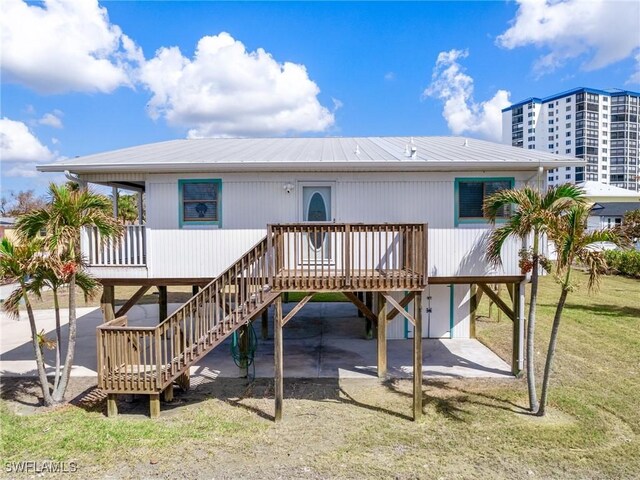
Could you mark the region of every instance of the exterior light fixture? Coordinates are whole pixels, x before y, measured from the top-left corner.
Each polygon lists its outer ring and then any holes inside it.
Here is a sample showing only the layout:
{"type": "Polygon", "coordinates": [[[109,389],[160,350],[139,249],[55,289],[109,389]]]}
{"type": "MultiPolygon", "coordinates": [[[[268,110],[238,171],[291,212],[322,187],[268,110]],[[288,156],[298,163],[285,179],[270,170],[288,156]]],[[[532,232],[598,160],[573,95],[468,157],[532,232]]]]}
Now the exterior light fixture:
{"type": "Polygon", "coordinates": [[[287,183],[283,185],[283,188],[286,193],[289,194],[294,190],[294,185],[290,183],[287,183]]]}

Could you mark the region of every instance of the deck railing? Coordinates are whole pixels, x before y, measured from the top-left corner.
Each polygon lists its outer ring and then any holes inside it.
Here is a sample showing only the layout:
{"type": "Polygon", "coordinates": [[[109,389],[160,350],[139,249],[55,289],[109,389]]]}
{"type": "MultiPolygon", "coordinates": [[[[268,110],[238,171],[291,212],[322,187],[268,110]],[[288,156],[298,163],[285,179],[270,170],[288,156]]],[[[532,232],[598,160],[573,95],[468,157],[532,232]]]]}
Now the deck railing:
{"type": "Polygon", "coordinates": [[[268,305],[277,295],[269,291],[267,283],[267,243],[265,238],[243,255],[240,259],[211,282],[175,312],[155,327],[129,327],[125,316],[97,327],[98,357],[98,385],[108,393],[152,393],[161,391],[174,379],[182,373],[196,360],[220,343],[241,325],[247,323],[268,305]]]}
{"type": "Polygon", "coordinates": [[[146,231],[144,225],[126,225],[122,237],[115,239],[107,238],[103,238],[95,227],[86,228],[84,232],[82,250],[87,260],[89,266],[146,266],[146,231]]]}
{"type": "Polygon", "coordinates": [[[323,223],[269,225],[267,238],[273,251],[270,273],[270,285],[277,290],[301,290],[305,291],[322,290],[413,290],[424,288],[426,284],[427,264],[427,226],[423,224],[345,224],[323,223]]]}

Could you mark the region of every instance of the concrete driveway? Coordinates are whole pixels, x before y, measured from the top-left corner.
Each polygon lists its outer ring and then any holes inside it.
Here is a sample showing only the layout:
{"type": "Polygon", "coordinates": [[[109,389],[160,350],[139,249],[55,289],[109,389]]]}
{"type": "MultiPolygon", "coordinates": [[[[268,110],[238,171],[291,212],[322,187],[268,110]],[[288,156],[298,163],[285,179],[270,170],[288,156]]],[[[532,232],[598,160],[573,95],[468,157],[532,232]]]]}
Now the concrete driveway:
{"type": "MultiPolygon", "coordinates": [[[[346,378],[371,377],[376,375],[376,341],[364,339],[364,320],[357,317],[355,307],[349,303],[314,303],[310,302],[284,327],[284,375],[288,378],[346,378]]],[[[477,340],[469,339],[424,340],[423,351],[423,375],[429,377],[511,377],[510,366],[477,340]]],[[[10,319],[3,312],[0,316],[0,376],[37,376],[28,320],[25,313],[20,320],[10,319]]],[[[99,308],[78,308],[78,337],[72,376],[96,376],[96,342],[95,327],[103,321],[99,308]]],[[[239,377],[241,372],[234,363],[230,353],[230,341],[228,340],[210,353],[190,370],[197,384],[198,378],[239,377]]],[[[412,340],[388,340],[388,369],[390,377],[410,377],[412,370],[412,340]]],[[[274,369],[271,324],[269,340],[258,340],[254,367],[249,370],[259,378],[272,378],[274,369]]],[[[128,316],[130,325],[153,325],[157,323],[158,310],[156,305],[134,306],[128,316]]],[[[52,339],[55,323],[53,310],[36,311],[36,320],[39,330],[44,329],[52,339]]],[[[53,351],[45,351],[48,371],[53,372],[53,351]]],[[[285,304],[285,313],[295,304],[285,304]]],[[[180,305],[172,304],[169,311],[175,310],[180,305]]],[[[62,310],[63,322],[67,317],[67,311],[62,310]]],[[[66,324],[63,328],[63,339],[67,334],[66,324]]],[[[255,327],[259,337],[259,320],[255,327]]]]}

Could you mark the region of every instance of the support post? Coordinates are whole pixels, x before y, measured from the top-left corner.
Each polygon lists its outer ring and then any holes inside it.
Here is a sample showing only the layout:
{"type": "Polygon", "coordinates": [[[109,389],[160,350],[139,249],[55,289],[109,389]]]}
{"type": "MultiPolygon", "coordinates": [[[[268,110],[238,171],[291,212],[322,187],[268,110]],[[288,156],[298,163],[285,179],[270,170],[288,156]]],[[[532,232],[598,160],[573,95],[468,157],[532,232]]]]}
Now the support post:
{"type": "Polygon", "coordinates": [[[180,387],[182,391],[187,392],[190,388],[190,373],[188,368],[184,373],[178,376],[175,381],[180,387]]]}
{"type": "Polygon", "coordinates": [[[160,398],[159,394],[152,394],[149,396],[150,414],[150,418],[158,418],[160,414],[160,398]]]}
{"type": "Polygon", "coordinates": [[[103,314],[103,318],[105,322],[115,319],[115,287],[112,285],[103,285],[103,288],[101,300],[101,309],[103,314]]]}
{"type": "Polygon", "coordinates": [[[239,365],[241,377],[245,378],[248,377],[248,363],[249,341],[249,325],[245,324],[238,328],[238,343],[240,358],[240,365],[239,365]]]}
{"type": "Polygon", "coordinates": [[[168,303],[167,286],[158,286],[159,298],[158,297],[159,311],[159,323],[163,321],[167,318],[168,314],[168,303]]]}
{"type": "Polygon", "coordinates": [[[109,417],[113,417],[117,416],[118,412],[117,401],[117,395],[115,394],[108,394],[107,397],[107,416],[109,417]]]}
{"type": "Polygon", "coordinates": [[[137,203],[138,221],[138,225],[142,225],[144,224],[143,213],[143,191],[139,191],[137,194],[137,203]]]}
{"type": "Polygon", "coordinates": [[[476,324],[478,304],[479,297],[478,296],[478,286],[475,284],[471,284],[470,287],[470,338],[476,338],[476,324]]]}
{"type": "Polygon", "coordinates": [[[119,215],[118,208],[118,199],[119,195],[118,188],[116,187],[112,187],[112,191],[113,203],[112,205],[113,209],[113,216],[116,220],[118,217],[118,213],[119,215]]]}
{"type": "Polygon", "coordinates": [[[261,322],[261,335],[263,340],[267,340],[268,338],[268,308],[265,308],[263,312],[262,311],[261,322]]]}
{"type": "MultiPolygon", "coordinates": [[[[365,335],[367,339],[373,339],[373,323],[368,317],[365,321],[365,335]]],[[[373,292],[367,292],[364,294],[365,298],[364,302],[371,312],[373,309],[373,292]]]]}
{"type": "Polygon", "coordinates": [[[415,297],[414,302],[414,315],[415,323],[413,343],[413,420],[416,421],[422,416],[422,313],[421,302],[422,296],[419,292],[415,297]]]}
{"type": "Polygon", "coordinates": [[[174,397],[174,391],[173,382],[166,387],[166,388],[163,393],[163,400],[166,402],[172,402],[174,397]]]}
{"type": "Polygon", "coordinates": [[[377,327],[377,368],[378,378],[385,378],[387,373],[387,301],[385,297],[382,293],[377,294],[378,300],[378,309],[377,316],[378,314],[377,327]]]}
{"type": "Polygon", "coordinates": [[[275,390],[275,421],[280,421],[282,418],[283,394],[283,334],[282,299],[280,295],[275,301],[274,326],[274,350],[275,370],[274,374],[275,390]]]}
{"type": "Polygon", "coordinates": [[[513,321],[512,344],[512,372],[514,376],[520,376],[521,372],[524,367],[523,339],[524,335],[524,284],[515,283],[510,286],[513,292],[513,310],[514,316],[513,321]]]}

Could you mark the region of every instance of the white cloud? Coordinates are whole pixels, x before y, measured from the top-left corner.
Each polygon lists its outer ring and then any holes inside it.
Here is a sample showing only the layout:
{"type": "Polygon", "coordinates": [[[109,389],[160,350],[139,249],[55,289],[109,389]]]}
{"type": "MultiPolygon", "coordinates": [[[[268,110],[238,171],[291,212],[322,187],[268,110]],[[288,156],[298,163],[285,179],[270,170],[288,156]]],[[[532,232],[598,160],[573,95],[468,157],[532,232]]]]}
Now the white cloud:
{"type": "Polygon", "coordinates": [[[583,69],[588,70],[599,69],[629,57],[640,48],[640,36],[638,28],[638,22],[640,18],[640,2],[636,1],[582,0],[518,0],[519,7],[511,26],[501,35],[497,37],[497,44],[508,49],[531,45],[548,51],[535,62],[534,69],[539,75],[563,66],[567,60],[583,57],[583,69]]]}
{"type": "Polygon", "coordinates": [[[468,50],[452,50],[439,53],[433,72],[431,84],[423,93],[423,97],[432,97],[440,99],[444,102],[443,115],[452,133],[456,135],[467,133],[475,134],[494,141],[501,141],[502,117],[501,110],[510,104],[508,91],[498,90],[490,100],[478,103],[473,99],[474,82],[473,78],[466,74],[463,67],[458,61],[468,56],[468,50]]]}
{"type": "Polygon", "coordinates": [[[56,110],[56,111],[44,114],[37,122],[38,124],[43,125],[49,126],[53,128],[59,128],[57,129],[63,128],[62,119],[61,121],[62,112],[56,110]]]}
{"type": "Polygon", "coordinates": [[[39,141],[23,122],[11,120],[4,116],[0,121],[0,156],[3,162],[38,161],[46,162],[53,159],[54,155],[46,146],[42,145],[39,141]]]}
{"type": "Polygon", "coordinates": [[[214,36],[205,36],[199,40],[193,59],[184,57],[178,47],[160,48],[154,58],[146,62],[140,69],[139,79],[153,94],[148,106],[149,115],[155,119],[162,117],[170,124],[190,127],[188,137],[270,135],[279,135],[291,132],[317,132],[325,130],[334,124],[334,115],[330,110],[321,105],[317,97],[320,91],[317,85],[309,77],[305,66],[288,62],[280,63],[261,48],[249,53],[243,44],[224,32],[214,36]]]}
{"type": "Polygon", "coordinates": [[[387,81],[391,81],[395,80],[396,76],[396,75],[393,71],[389,71],[384,75],[384,79],[387,81]]]}
{"type": "Polygon", "coordinates": [[[141,50],[116,25],[110,24],[106,9],[99,6],[96,0],[45,0],[43,6],[25,3],[20,0],[1,0],[0,5],[0,25],[2,49],[1,69],[4,80],[24,85],[41,93],[62,93],[72,91],[92,92],[96,91],[108,93],[120,86],[131,86],[130,73],[132,68],[143,59],[141,50]]]}

